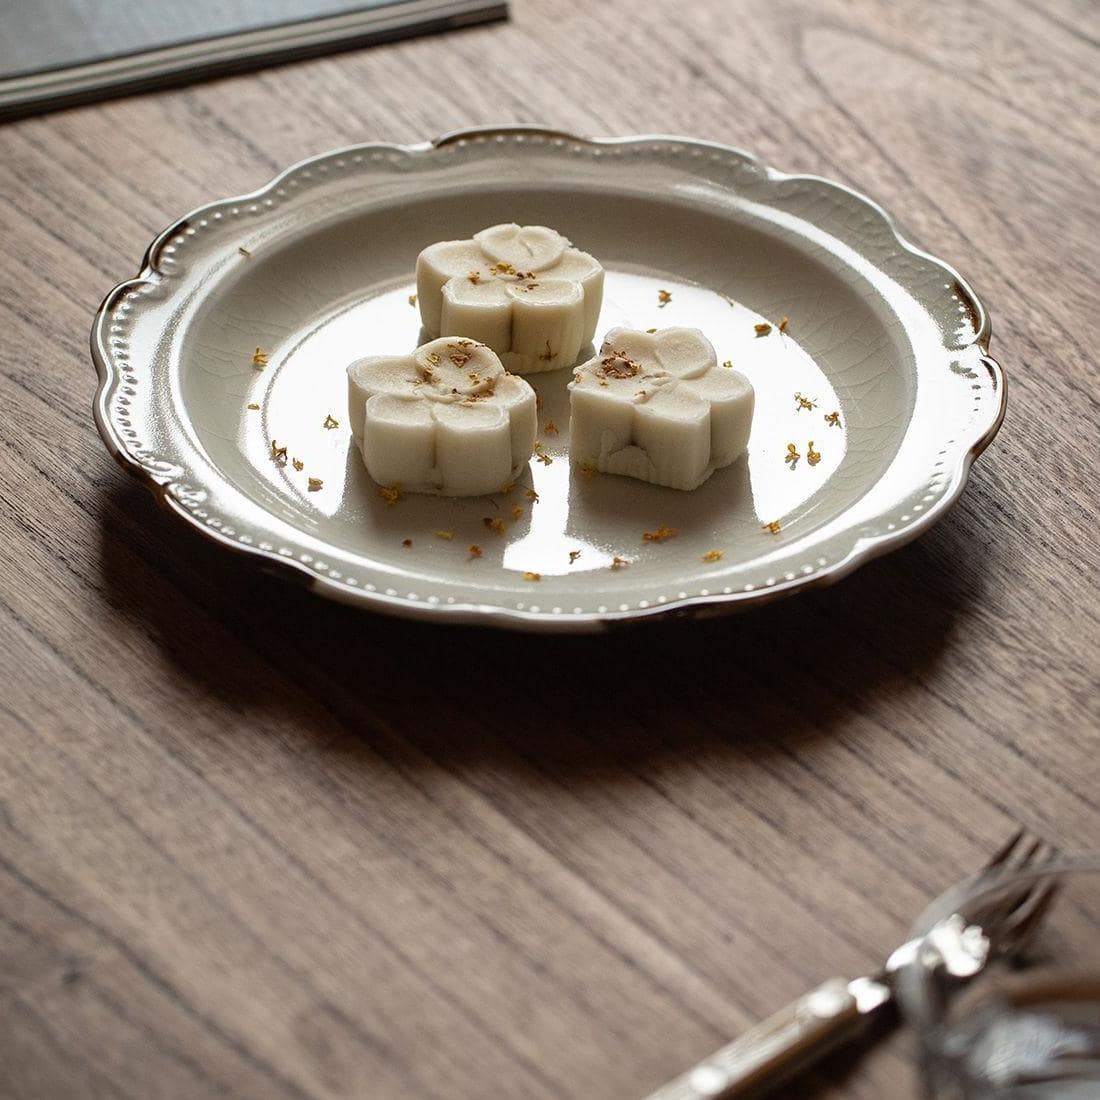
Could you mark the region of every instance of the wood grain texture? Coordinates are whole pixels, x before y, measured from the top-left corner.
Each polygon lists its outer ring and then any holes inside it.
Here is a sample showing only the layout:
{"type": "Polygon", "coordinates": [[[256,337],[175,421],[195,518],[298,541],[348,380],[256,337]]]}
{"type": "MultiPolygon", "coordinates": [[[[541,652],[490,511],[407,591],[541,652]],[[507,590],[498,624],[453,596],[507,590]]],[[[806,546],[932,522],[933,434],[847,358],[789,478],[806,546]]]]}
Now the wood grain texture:
{"type": "MultiPolygon", "coordinates": [[[[40,117],[0,128],[0,550],[0,1094],[5,1100],[426,1097],[636,1098],[813,984],[874,966],[932,895],[981,861],[1017,821],[1067,849],[1100,845],[1100,629],[1097,456],[1100,241],[1094,187],[1100,159],[1100,28],[1088,0],[876,4],[873,0],[683,0],[672,9],[617,0],[515,0],[513,22],[40,117]],[[922,245],[960,266],[989,305],[1010,386],[1010,416],[954,512],[920,541],[830,589],[729,621],[653,627],[614,639],[514,636],[386,621],[323,602],[247,568],[172,522],[107,457],[90,421],[89,320],[108,287],[134,272],[148,239],[181,212],[217,196],[252,189],[290,161],[364,139],[417,140],[457,126],[532,120],[588,134],[683,133],[748,147],[779,167],[837,177],[878,198],[922,245]],[[623,676],[616,649],[646,653],[646,674],[623,676]]],[[[798,1095],[903,1099],[916,1093],[905,1039],[827,1065],[798,1095]]]]}

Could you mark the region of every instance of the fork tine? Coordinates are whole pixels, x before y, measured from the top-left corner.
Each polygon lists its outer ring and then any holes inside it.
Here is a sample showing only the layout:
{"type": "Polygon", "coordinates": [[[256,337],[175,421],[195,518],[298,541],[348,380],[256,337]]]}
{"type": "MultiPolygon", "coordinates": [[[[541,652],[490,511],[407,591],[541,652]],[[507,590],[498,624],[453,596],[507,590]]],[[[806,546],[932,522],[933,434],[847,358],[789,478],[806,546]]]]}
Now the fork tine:
{"type": "Polygon", "coordinates": [[[1027,847],[1019,860],[1016,870],[1023,870],[1033,865],[1039,852],[1043,849],[1044,845],[1042,841],[1038,839],[1034,839],[1027,847]]]}
{"type": "Polygon", "coordinates": [[[1059,850],[1041,839],[1033,836],[1025,829],[1021,828],[1016,831],[1002,847],[989,860],[979,873],[984,876],[994,871],[1007,874],[1019,872],[1048,863],[1059,855],[1059,850]]]}
{"type": "Polygon", "coordinates": [[[1022,906],[1011,915],[1000,931],[998,948],[1002,953],[1010,955],[1019,953],[1045,917],[1061,887],[1061,882],[1053,882],[1037,894],[1032,893],[1029,905],[1025,912],[1022,906]]]}
{"type": "Polygon", "coordinates": [[[1061,886],[1060,881],[1054,881],[1042,889],[1033,893],[1026,905],[1020,907],[1017,911],[1014,927],[1021,930],[1028,927],[1038,919],[1037,914],[1041,917],[1051,905],[1061,886]]]}
{"type": "Polygon", "coordinates": [[[1038,862],[1040,866],[1051,863],[1059,859],[1062,854],[1058,846],[1051,844],[1046,844],[1044,854],[1038,862]]]}
{"type": "Polygon", "coordinates": [[[1035,840],[1021,857],[1017,865],[1010,870],[1017,873],[1029,870],[1035,870],[1049,864],[1060,856],[1060,850],[1055,846],[1040,840],[1035,840]]]}
{"type": "MultiPolygon", "coordinates": [[[[983,926],[995,927],[997,935],[1021,945],[1040,922],[1053,898],[1053,885],[1045,888],[1033,885],[1010,894],[1003,894],[991,900],[972,914],[974,921],[983,926]]],[[[1060,850],[1030,835],[1025,829],[1019,829],[994,856],[980,874],[979,878],[994,881],[1002,875],[1009,876],[1042,867],[1058,857],[1060,850]]]]}
{"type": "Polygon", "coordinates": [[[1024,829],[1019,828],[1000,849],[992,855],[982,869],[982,873],[991,871],[1003,865],[1022,842],[1026,834],[1024,829]]]}

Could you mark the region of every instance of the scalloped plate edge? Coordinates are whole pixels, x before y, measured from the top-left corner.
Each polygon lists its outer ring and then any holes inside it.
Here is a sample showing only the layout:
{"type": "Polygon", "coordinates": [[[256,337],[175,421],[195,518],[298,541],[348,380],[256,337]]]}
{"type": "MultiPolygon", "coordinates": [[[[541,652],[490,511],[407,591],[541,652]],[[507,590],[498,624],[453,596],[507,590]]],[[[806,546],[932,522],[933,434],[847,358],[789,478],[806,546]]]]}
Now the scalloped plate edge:
{"type": "Polygon", "coordinates": [[[767,166],[749,152],[726,144],[674,135],[649,134],[609,138],[588,138],[535,124],[474,127],[448,132],[433,140],[411,144],[374,142],[328,150],[292,164],[253,192],[217,199],[194,209],[157,234],[147,248],[138,274],[112,287],[98,308],[90,334],[90,351],[99,378],[92,408],[96,427],[112,457],[153,494],[160,506],[206,538],[258,563],[268,572],[300,583],[317,593],[339,602],[411,619],[460,624],[477,624],[532,631],[592,632],[641,621],[710,617],[756,606],[842,580],[864,564],[914,540],[936,523],[960,499],[974,462],[993,439],[1002,424],[1007,406],[1006,381],[1002,367],[988,352],[992,329],[988,312],[967,280],[948,263],[910,242],[892,215],[874,200],[852,188],[817,175],[785,173],[767,166]],[[173,477],[157,475],[131,453],[111,422],[106,400],[119,378],[109,350],[105,326],[117,297],[155,280],[159,255],[166,242],[207,211],[225,203],[243,204],[266,196],[290,175],[320,161],[348,153],[375,149],[421,155],[460,141],[525,134],[557,138],[587,145],[608,146],[653,142],[675,142],[711,149],[740,159],[770,181],[807,181],[836,190],[872,210],[888,228],[902,250],[940,268],[974,320],[974,340],[998,400],[992,419],[961,453],[936,503],[906,527],[872,536],[857,536],[846,554],[814,574],[748,592],[716,593],[687,597],[653,607],[601,613],[553,614],[471,603],[421,604],[349,586],[315,573],[301,563],[254,545],[245,545],[202,523],[172,496],[173,477]]]}

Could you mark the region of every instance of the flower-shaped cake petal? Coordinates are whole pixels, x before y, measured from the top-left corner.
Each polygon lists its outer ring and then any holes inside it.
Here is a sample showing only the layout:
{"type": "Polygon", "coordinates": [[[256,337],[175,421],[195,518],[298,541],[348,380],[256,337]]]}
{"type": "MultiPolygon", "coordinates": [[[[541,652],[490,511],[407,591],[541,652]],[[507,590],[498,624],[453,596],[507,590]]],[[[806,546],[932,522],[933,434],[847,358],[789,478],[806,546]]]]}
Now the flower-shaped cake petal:
{"type": "Polygon", "coordinates": [[[432,334],[464,334],[487,345],[497,352],[508,369],[520,373],[532,373],[574,364],[582,348],[593,339],[602,302],[603,269],[593,257],[572,247],[567,239],[547,227],[500,224],[477,233],[472,239],[440,242],[421,251],[417,263],[417,297],[424,327],[432,334]]]}
{"type": "Polygon", "coordinates": [[[514,223],[503,223],[481,231],[474,235],[474,239],[490,262],[508,265],[522,271],[546,271],[557,265],[567,249],[571,247],[570,242],[555,231],[543,226],[519,226],[514,223]]]}
{"type": "Polygon", "coordinates": [[[575,370],[571,390],[570,458],[574,462],[592,465],[601,471],[626,475],[679,489],[695,489],[716,469],[731,463],[747,448],[754,405],[753,389],[743,374],[718,366],[714,348],[698,329],[670,328],[654,334],[623,329],[609,331],[599,354],[575,370]]]}
{"type": "Polygon", "coordinates": [[[520,474],[530,458],[537,430],[535,392],[521,379],[505,373],[497,355],[489,348],[469,338],[443,338],[422,346],[408,356],[362,358],[349,366],[349,422],[370,476],[382,485],[399,484],[404,490],[454,496],[473,496],[496,492],[520,474]]]}

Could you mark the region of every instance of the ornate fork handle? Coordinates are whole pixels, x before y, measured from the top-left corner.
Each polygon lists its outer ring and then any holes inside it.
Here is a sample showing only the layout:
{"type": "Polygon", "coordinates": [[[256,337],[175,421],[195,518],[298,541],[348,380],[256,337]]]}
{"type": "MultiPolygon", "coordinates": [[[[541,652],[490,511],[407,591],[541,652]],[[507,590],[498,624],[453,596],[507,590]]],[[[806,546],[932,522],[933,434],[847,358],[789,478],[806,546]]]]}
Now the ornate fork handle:
{"type": "MultiPolygon", "coordinates": [[[[880,994],[873,997],[871,1007],[853,991],[865,992],[857,983],[833,978],[765,1020],[682,1075],[653,1092],[647,1100],[735,1100],[762,1095],[821,1057],[835,1046],[853,1039],[862,1031],[874,1009],[889,999],[889,990],[875,983],[880,994]]],[[[869,983],[870,979],[858,979],[858,983],[869,983]]]]}
{"type": "MultiPolygon", "coordinates": [[[[924,940],[919,936],[897,947],[878,974],[849,981],[830,979],[718,1051],[686,1073],[653,1092],[647,1100],[737,1100],[762,1096],[842,1043],[857,1038],[871,1019],[893,999],[893,976],[912,963],[924,940]]],[[[1030,939],[1049,908],[1058,888],[1056,883],[1040,890],[1030,885],[1009,890],[984,909],[966,919],[956,913],[939,919],[925,938],[932,942],[939,929],[941,961],[952,980],[966,980],[982,969],[990,955],[1015,954],[1030,939]]],[[[965,887],[1004,873],[1009,878],[1050,861],[1056,850],[1018,829],[965,887]]]]}

